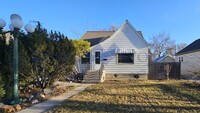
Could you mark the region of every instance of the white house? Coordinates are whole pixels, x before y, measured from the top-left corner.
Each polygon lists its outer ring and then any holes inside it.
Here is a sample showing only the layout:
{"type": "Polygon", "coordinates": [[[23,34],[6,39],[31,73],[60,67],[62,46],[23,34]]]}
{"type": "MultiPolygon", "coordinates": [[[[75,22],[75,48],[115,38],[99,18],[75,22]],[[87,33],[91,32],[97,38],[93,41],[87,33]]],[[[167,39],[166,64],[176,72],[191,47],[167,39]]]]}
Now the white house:
{"type": "MultiPolygon", "coordinates": [[[[122,26],[116,31],[89,31],[85,33],[81,39],[88,41],[91,43],[91,49],[90,53],[86,55],[86,58],[82,58],[80,62],[81,62],[81,70],[86,70],[84,69],[90,70],[87,72],[94,72],[94,71],[98,72],[98,70],[103,69],[105,76],[106,79],[112,79],[114,76],[120,78],[131,78],[135,76],[135,75],[139,75],[141,77],[147,78],[148,70],[148,56],[149,52],[148,45],[141,32],[142,31],[137,31],[129,22],[127,19],[122,26]]],[[[90,74],[86,74],[85,79],[92,75],[90,74]]]]}
{"type": "Polygon", "coordinates": [[[177,53],[176,54],[176,62],[181,62],[181,75],[186,75],[184,76],[190,75],[194,75],[194,72],[198,70],[200,70],[200,39],[198,39],[196,40],[187,46],[177,53]]]}

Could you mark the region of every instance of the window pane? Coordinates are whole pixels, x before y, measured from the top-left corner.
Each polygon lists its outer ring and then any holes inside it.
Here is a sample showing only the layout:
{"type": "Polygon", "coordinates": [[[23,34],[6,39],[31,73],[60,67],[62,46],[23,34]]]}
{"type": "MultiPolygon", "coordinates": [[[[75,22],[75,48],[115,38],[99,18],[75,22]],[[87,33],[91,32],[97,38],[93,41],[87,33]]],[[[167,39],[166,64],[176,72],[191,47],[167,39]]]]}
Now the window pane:
{"type": "Polygon", "coordinates": [[[82,64],[86,64],[90,63],[90,59],[88,58],[82,58],[81,62],[82,60],[82,64]]]}
{"type": "Polygon", "coordinates": [[[100,64],[100,52],[95,52],[95,62],[96,64],[100,64]]]}
{"type": "Polygon", "coordinates": [[[120,53],[119,55],[118,53],[118,63],[134,63],[134,54],[132,53],[123,53],[125,54],[120,53]]]}
{"type": "Polygon", "coordinates": [[[84,58],[82,56],[81,61],[82,64],[86,64],[90,63],[90,53],[87,53],[84,58]]]}

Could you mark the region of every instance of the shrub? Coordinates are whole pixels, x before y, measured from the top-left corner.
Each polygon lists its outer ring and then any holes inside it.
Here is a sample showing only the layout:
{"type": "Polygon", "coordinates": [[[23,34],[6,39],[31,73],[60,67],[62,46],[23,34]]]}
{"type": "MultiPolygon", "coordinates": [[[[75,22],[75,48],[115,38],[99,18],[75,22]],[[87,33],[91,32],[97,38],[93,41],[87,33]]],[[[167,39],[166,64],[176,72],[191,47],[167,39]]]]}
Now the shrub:
{"type": "Polygon", "coordinates": [[[0,101],[3,96],[4,98],[5,92],[4,87],[4,83],[2,79],[2,74],[0,72],[0,101]]]}
{"type": "Polygon", "coordinates": [[[194,73],[194,74],[196,77],[200,77],[200,70],[196,70],[194,73]]]}

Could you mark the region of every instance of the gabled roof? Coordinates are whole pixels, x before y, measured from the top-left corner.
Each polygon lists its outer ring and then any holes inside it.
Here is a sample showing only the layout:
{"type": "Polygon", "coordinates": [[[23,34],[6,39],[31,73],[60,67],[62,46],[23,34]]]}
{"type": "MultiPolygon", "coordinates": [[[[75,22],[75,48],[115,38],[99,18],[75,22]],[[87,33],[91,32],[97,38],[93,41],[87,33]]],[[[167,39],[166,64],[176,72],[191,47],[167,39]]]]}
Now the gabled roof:
{"type": "MultiPolygon", "coordinates": [[[[90,45],[93,46],[102,42],[107,39],[115,33],[117,31],[87,31],[81,38],[82,40],[86,40],[86,41],[90,42],[90,45]]],[[[144,39],[143,35],[141,31],[137,31],[137,33],[140,37],[144,39]]],[[[123,28],[124,24],[126,24],[127,23],[134,29],[128,21],[127,19],[125,22],[122,26],[123,28]]]]}
{"type": "Polygon", "coordinates": [[[164,55],[157,58],[152,61],[155,62],[159,62],[163,60],[167,57],[169,57],[173,59],[174,59],[171,55],[167,54],[169,55],[164,55]]]}
{"type": "Polygon", "coordinates": [[[196,40],[187,46],[177,53],[175,54],[178,55],[185,54],[197,51],[200,51],[200,39],[198,39],[196,40]]]}
{"type": "Polygon", "coordinates": [[[147,42],[144,38],[141,31],[137,31],[127,19],[125,22],[121,27],[122,29],[126,24],[129,25],[136,33],[136,35],[137,33],[139,37],[143,40],[147,47],[148,47],[149,44],[147,42]]]}
{"type": "Polygon", "coordinates": [[[88,31],[80,38],[84,40],[85,39],[89,39],[98,38],[109,37],[116,31],[88,31]]]}
{"type": "Polygon", "coordinates": [[[99,37],[101,38],[97,38],[85,39],[83,40],[90,42],[90,46],[93,46],[107,39],[108,38],[110,37],[99,37]]]}
{"type": "Polygon", "coordinates": [[[164,60],[165,56],[161,56],[156,58],[152,61],[155,62],[160,62],[163,58],[164,60]]]}
{"type": "Polygon", "coordinates": [[[90,46],[93,46],[105,40],[111,36],[114,32],[115,31],[88,31],[80,38],[83,40],[90,42],[90,46]]]}

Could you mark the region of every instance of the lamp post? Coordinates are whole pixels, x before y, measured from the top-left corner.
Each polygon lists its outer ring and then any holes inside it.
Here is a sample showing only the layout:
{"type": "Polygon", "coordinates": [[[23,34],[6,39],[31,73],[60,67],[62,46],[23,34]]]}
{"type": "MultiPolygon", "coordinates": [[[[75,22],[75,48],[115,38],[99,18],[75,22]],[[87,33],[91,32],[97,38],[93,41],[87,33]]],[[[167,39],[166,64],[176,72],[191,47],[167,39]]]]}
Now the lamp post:
{"type": "MultiPolygon", "coordinates": [[[[13,14],[10,16],[11,22],[11,23],[9,27],[10,29],[10,31],[5,31],[4,33],[3,28],[4,27],[6,26],[6,22],[2,19],[0,19],[0,33],[3,34],[9,33],[13,34],[14,39],[13,46],[13,99],[10,104],[13,105],[21,103],[21,99],[20,101],[19,96],[18,86],[19,82],[18,67],[19,60],[17,59],[19,59],[18,50],[18,39],[19,31],[23,26],[22,18],[18,15],[17,14],[13,14]]],[[[24,27],[27,32],[32,33],[33,33],[35,29],[31,24],[26,24],[28,25],[24,25],[26,26],[24,27]]]]}

